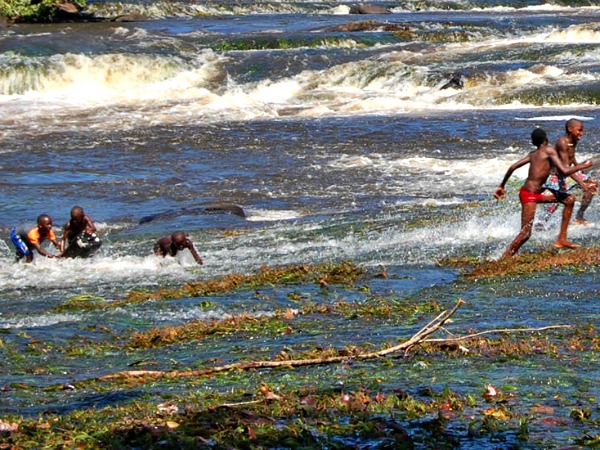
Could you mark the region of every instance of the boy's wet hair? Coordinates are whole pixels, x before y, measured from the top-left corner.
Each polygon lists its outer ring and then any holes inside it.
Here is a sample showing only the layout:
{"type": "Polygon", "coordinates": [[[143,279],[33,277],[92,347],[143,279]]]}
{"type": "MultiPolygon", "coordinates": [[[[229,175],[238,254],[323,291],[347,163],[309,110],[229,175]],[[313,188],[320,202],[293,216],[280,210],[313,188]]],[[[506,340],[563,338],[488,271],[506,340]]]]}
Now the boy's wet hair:
{"type": "Polygon", "coordinates": [[[537,128],[532,131],[531,136],[531,141],[534,146],[538,147],[542,145],[546,142],[547,138],[547,133],[541,128],[537,128]]]}
{"type": "Polygon", "coordinates": [[[565,129],[566,133],[569,133],[571,127],[575,126],[576,124],[583,123],[579,120],[574,118],[570,118],[565,124],[565,129]]]}
{"type": "Polygon", "coordinates": [[[37,219],[37,224],[40,225],[41,225],[44,220],[47,219],[52,223],[52,221],[51,217],[47,214],[40,214],[37,219]]]}

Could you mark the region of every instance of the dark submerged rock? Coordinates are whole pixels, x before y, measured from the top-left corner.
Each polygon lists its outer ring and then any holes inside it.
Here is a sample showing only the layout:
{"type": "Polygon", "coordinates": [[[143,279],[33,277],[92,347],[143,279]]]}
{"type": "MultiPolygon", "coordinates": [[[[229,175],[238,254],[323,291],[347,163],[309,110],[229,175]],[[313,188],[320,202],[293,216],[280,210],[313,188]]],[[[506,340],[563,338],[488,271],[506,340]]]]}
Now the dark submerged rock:
{"type": "Polygon", "coordinates": [[[149,20],[150,19],[146,16],[141,14],[135,13],[130,13],[132,14],[127,14],[115,17],[111,19],[114,22],[140,22],[149,20]]]}
{"type": "Polygon", "coordinates": [[[452,73],[450,80],[446,83],[440,88],[442,90],[450,88],[461,89],[465,88],[464,87],[464,76],[460,73],[454,73],[453,75],[452,73]]]}
{"type": "Polygon", "coordinates": [[[366,5],[362,4],[360,5],[355,5],[350,8],[350,14],[391,14],[390,10],[386,8],[374,5],[366,5]]]}
{"type": "Polygon", "coordinates": [[[240,206],[234,204],[224,203],[216,203],[212,204],[204,206],[204,214],[232,214],[243,218],[247,217],[244,211],[240,206]]]}
{"type": "Polygon", "coordinates": [[[352,22],[327,28],[326,31],[331,32],[338,32],[342,31],[347,32],[380,31],[393,32],[406,32],[411,30],[406,24],[380,22],[374,21],[361,21],[359,22],[352,22]]]}
{"type": "Polygon", "coordinates": [[[188,207],[177,210],[172,210],[143,217],[140,219],[139,224],[143,224],[151,222],[155,220],[168,219],[178,217],[184,215],[198,215],[221,214],[230,214],[243,218],[247,217],[242,207],[231,203],[223,202],[217,202],[209,204],[193,207],[188,207]]]}

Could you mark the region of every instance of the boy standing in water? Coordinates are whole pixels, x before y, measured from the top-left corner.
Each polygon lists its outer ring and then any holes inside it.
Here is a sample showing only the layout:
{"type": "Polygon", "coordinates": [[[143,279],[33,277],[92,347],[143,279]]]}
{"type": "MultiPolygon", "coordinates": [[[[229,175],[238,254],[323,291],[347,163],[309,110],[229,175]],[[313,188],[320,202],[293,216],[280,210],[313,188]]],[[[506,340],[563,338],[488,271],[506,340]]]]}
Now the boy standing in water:
{"type": "Polygon", "coordinates": [[[189,249],[196,262],[201,266],[203,263],[192,242],[182,231],[178,231],[169,236],[165,236],[157,241],[154,247],[154,253],[158,256],[164,257],[168,255],[175,256],[180,250],[189,249]]]}
{"type": "Polygon", "coordinates": [[[52,229],[52,219],[46,214],[40,214],[37,219],[37,226],[33,227],[21,226],[13,229],[10,236],[12,242],[15,246],[17,251],[17,261],[25,257],[27,263],[31,263],[34,257],[33,250],[35,250],[40,254],[49,258],[60,257],[60,255],[54,255],[41,248],[41,245],[44,240],[48,240],[52,242],[56,249],[60,250],[60,246],[52,229]]]}
{"type": "Polygon", "coordinates": [[[505,196],[505,184],[515,170],[525,165],[530,164],[528,176],[519,193],[520,200],[522,205],[521,230],[504,253],[502,258],[513,256],[531,236],[537,203],[552,203],[559,202],[565,204],[559,235],[554,245],[557,248],[576,248],[580,246],[569,242],[567,238],[567,230],[573,209],[575,200],[573,196],[565,192],[546,188],[544,184],[554,166],[562,176],[568,176],[578,171],[592,166],[591,160],[571,167],[566,166],[559,157],[557,151],[549,145],[546,133],[542,128],[535,128],[531,135],[531,140],[536,149],[509,167],[501,183],[493,195],[499,200],[505,196]]]}
{"type": "MultiPolygon", "coordinates": [[[[556,150],[561,160],[565,166],[572,166],[577,165],[575,154],[577,144],[583,135],[584,129],[583,122],[577,119],[571,119],[566,122],[565,127],[566,133],[557,140],[556,145],[556,150]]],[[[597,190],[598,183],[589,176],[580,172],[577,172],[571,175],[572,180],[583,189],[583,194],[580,207],[573,224],[586,225],[593,225],[584,218],[584,214],[591,202],[597,190]]],[[[568,190],[575,185],[569,186],[565,175],[560,174],[555,170],[553,170],[546,184],[548,188],[567,192],[568,190]]],[[[554,212],[556,208],[553,204],[548,210],[550,214],[554,212]]]]}

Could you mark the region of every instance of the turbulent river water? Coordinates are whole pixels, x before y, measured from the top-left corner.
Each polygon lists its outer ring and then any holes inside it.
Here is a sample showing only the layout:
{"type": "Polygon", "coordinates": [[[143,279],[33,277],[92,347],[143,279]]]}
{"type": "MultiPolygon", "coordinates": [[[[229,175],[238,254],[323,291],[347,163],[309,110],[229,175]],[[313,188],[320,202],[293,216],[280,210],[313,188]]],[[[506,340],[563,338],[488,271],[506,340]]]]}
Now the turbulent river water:
{"type": "MultiPolygon", "coordinates": [[[[498,202],[491,197],[509,165],[531,150],[530,133],[536,125],[545,128],[553,141],[563,133],[566,119],[576,116],[583,119],[586,131],[578,147],[579,160],[595,156],[600,140],[597,106],[600,98],[600,7],[594,2],[424,2],[374,3],[390,10],[390,14],[349,15],[349,5],[328,2],[90,3],[89,10],[105,18],[132,12],[146,14],[148,21],[13,25],[0,32],[0,227],[0,327],[3,346],[25,347],[30,338],[60,344],[103,323],[117,332],[248,311],[259,315],[288,304],[284,301],[259,304],[248,292],[217,299],[208,311],[193,300],[96,312],[59,313],[53,308],[72,297],[86,295],[112,300],[135,288],[154,288],[234,273],[252,274],[262,267],[349,259],[366,267],[385,267],[391,278],[380,290],[393,289],[396,295],[432,297],[451,304],[458,296],[468,301],[454,325],[482,328],[598,323],[598,273],[551,273],[484,285],[459,281],[457,272],[435,265],[443,257],[499,258],[520,227],[520,208],[516,193],[526,172],[520,169],[509,183],[507,198],[498,202]],[[39,213],[51,214],[58,234],[73,205],[81,205],[97,225],[104,245],[95,257],[79,261],[36,258],[32,265],[15,264],[9,228],[35,220],[39,213]],[[176,230],[186,230],[205,262],[199,267],[185,251],[176,258],[157,259],[151,252],[155,240],[176,230]],[[197,213],[216,201],[242,206],[247,216],[197,213]],[[162,213],[154,221],[139,223],[143,217],[162,213]],[[453,77],[463,83],[445,87],[453,77]]],[[[447,368],[415,373],[454,386],[492,382],[528,385],[540,395],[550,395],[557,386],[576,395],[600,396],[598,359],[575,366],[492,368],[483,375],[478,367],[447,368]]],[[[127,356],[52,360],[55,369],[41,375],[13,360],[0,368],[0,385],[24,382],[40,387],[98,375],[127,366],[127,356]]],[[[8,389],[2,393],[0,412],[30,414],[117,402],[125,399],[48,393],[20,394],[8,389]]],[[[322,338],[338,347],[395,332],[375,325],[360,330],[346,329],[322,338]]],[[[163,352],[159,363],[185,365],[227,350],[206,348],[199,353],[187,347],[163,352]]],[[[523,247],[523,253],[548,249],[557,237],[559,213],[523,247]]],[[[600,226],[571,226],[569,238],[585,246],[598,246],[600,226]]],[[[600,225],[596,199],[586,217],[600,225]]],[[[549,441],[567,443],[569,438],[546,430],[549,441]]],[[[250,354],[265,343],[247,342],[243,352],[250,354]]]]}

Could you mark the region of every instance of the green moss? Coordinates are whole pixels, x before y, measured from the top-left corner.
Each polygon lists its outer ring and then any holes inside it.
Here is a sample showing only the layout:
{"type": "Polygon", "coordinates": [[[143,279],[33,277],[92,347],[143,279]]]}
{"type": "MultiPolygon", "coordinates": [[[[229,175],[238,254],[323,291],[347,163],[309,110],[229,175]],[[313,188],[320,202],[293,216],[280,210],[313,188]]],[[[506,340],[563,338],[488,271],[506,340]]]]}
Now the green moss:
{"type": "MultiPolygon", "coordinates": [[[[56,14],[56,10],[54,6],[57,2],[53,0],[0,0],[0,16],[7,18],[14,21],[30,22],[51,21],[56,14]]],[[[73,0],[72,2],[83,8],[86,4],[86,0],[73,0]]]]}
{"type": "Polygon", "coordinates": [[[328,262],[313,266],[305,265],[274,268],[263,266],[257,274],[251,275],[234,274],[214,279],[190,282],[178,288],[161,288],[155,291],[145,290],[132,290],[122,299],[109,302],[97,297],[81,296],[71,298],[55,309],[56,312],[113,308],[140,303],[150,300],[165,300],[216,295],[243,289],[255,289],[266,286],[285,285],[313,282],[325,287],[329,284],[350,285],[357,282],[365,273],[363,269],[349,261],[343,261],[338,263],[328,262]]]}

